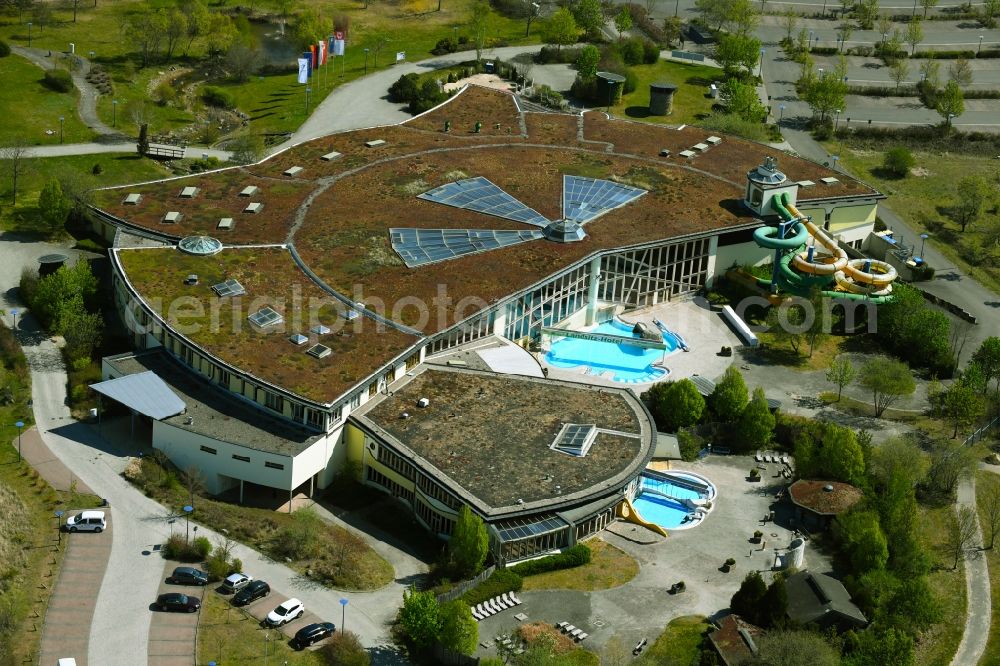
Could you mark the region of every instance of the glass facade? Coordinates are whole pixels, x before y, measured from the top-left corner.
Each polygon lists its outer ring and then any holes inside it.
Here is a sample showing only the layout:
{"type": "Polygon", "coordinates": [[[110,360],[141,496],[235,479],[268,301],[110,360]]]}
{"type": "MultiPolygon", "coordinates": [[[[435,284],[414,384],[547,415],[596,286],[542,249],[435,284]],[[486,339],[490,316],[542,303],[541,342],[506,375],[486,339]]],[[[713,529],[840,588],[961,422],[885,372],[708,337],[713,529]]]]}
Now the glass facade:
{"type": "Polygon", "coordinates": [[[443,336],[435,339],[426,348],[426,355],[430,356],[439,352],[491,335],[494,331],[495,317],[494,310],[455,327],[443,336]]]}
{"type": "Polygon", "coordinates": [[[553,279],[541,287],[523,296],[507,305],[507,321],[504,335],[509,339],[516,340],[537,334],[541,326],[550,326],[561,321],[586,306],[589,281],[589,262],[584,265],[553,279]]]}
{"type": "Polygon", "coordinates": [[[701,238],[679,243],[672,243],[643,249],[626,251],[604,256],[601,261],[601,280],[598,294],[600,300],[632,306],[645,306],[667,301],[673,296],[698,290],[706,281],[709,261],[710,239],[701,238]]]}

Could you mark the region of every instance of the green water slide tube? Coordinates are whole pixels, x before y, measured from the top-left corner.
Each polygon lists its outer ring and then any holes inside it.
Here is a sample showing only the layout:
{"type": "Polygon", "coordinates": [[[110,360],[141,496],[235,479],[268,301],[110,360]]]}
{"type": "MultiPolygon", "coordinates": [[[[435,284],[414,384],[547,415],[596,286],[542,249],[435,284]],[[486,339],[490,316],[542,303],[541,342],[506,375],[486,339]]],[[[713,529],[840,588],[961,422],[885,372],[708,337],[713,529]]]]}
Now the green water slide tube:
{"type": "MultiPolygon", "coordinates": [[[[804,246],[808,238],[808,232],[803,224],[797,223],[792,228],[792,235],[782,238],[778,238],[779,228],[770,226],[755,229],[753,236],[755,241],[759,246],[770,249],[783,250],[796,250],[804,246]]],[[[783,193],[778,197],[772,198],[771,203],[783,220],[788,221],[794,218],[783,205],[787,200],[787,194],[783,193]]]]}

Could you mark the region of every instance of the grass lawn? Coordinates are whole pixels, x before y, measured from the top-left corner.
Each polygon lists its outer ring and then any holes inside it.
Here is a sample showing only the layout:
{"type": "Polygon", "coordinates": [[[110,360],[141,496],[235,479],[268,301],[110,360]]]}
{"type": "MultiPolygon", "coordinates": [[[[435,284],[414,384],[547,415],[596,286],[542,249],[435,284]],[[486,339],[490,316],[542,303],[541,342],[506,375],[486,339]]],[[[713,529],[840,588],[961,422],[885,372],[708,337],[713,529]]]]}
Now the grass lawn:
{"type": "Polygon", "coordinates": [[[663,665],[680,666],[689,666],[697,663],[701,645],[704,635],[713,628],[705,616],[693,615],[678,618],[671,620],[656,641],[650,645],[641,658],[635,662],[644,666],[659,666],[663,665]]]}
{"type": "Polygon", "coordinates": [[[228,597],[224,597],[212,590],[206,589],[200,614],[197,635],[196,664],[207,664],[210,660],[220,664],[259,664],[265,662],[265,643],[267,651],[266,659],[271,663],[292,666],[322,666],[326,662],[311,650],[297,651],[288,646],[288,640],[280,631],[263,629],[256,620],[229,603],[228,597]]]}
{"type": "MultiPolygon", "coordinates": [[[[1000,663],[1000,621],[996,621],[1000,616],[1000,550],[994,548],[983,552],[986,558],[989,571],[991,594],[992,609],[994,620],[991,624],[988,642],[980,663],[987,664],[1000,663]]],[[[987,517],[984,509],[985,499],[989,493],[995,489],[1000,489],[1000,475],[990,471],[981,470],[977,472],[976,481],[977,502],[980,522],[986,546],[990,537],[987,517]]]]}
{"type": "MultiPolygon", "coordinates": [[[[839,410],[857,416],[874,418],[874,408],[872,404],[843,395],[838,402],[836,391],[822,392],[818,398],[828,405],[832,406],[839,410]]],[[[887,408],[882,415],[883,419],[916,424],[920,422],[930,421],[930,419],[923,419],[923,412],[906,411],[887,408]]]]}
{"type": "Polygon", "coordinates": [[[942,507],[932,508],[921,506],[919,510],[920,533],[925,546],[932,559],[932,571],[928,577],[929,586],[941,605],[943,621],[933,626],[919,638],[916,652],[916,663],[920,666],[949,666],[963,634],[966,611],[966,585],[962,567],[953,571],[947,554],[942,552],[946,541],[949,527],[956,521],[954,506],[949,504],[942,507]]]}
{"type": "Polygon", "coordinates": [[[0,117],[15,121],[0,123],[0,145],[11,145],[16,138],[21,138],[29,145],[58,145],[60,138],[60,128],[59,117],[63,117],[63,139],[65,143],[86,142],[92,140],[95,135],[79,118],[76,112],[78,92],[74,89],[66,93],[53,91],[42,84],[43,70],[20,56],[13,54],[0,59],[0,80],[3,84],[0,88],[0,117]],[[46,134],[47,129],[53,134],[46,134]]]}
{"type": "MultiPolygon", "coordinates": [[[[468,19],[474,0],[448,0],[438,9],[437,0],[409,0],[399,3],[371,3],[367,9],[354,0],[318,0],[298,5],[327,19],[338,14],[350,19],[345,60],[337,63],[337,73],[321,69],[309,84],[312,89],[310,105],[314,109],[336,85],[364,76],[366,59],[364,49],[368,47],[368,72],[393,66],[396,52],[405,52],[409,61],[424,60],[440,39],[469,34],[468,19]]],[[[191,45],[190,58],[177,57],[188,49],[183,39],[171,61],[152,62],[147,68],[137,68],[138,57],[126,39],[122,39],[117,16],[135,12],[146,6],[163,7],[175,5],[167,0],[121,0],[115,3],[99,3],[97,7],[81,7],[76,24],[72,22],[72,13],[62,8],[54,12],[54,23],[40,31],[36,23],[32,32],[32,46],[61,52],[73,41],[79,54],[86,55],[93,49],[96,60],[111,73],[117,101],[117,127],[130,132],[136,129],[124,110],[130,101],[147,99],[150,81],[173,68],[204,65],[205,45],[199,38],[191,45]]],[[[217,78],[222,70],[216,67],[209,84],[225,87],[236,99],[238,109],[251,116],[250,129],[258,134],[279,134],[295,131],[305,119],[305,92],[293,73],[253,77],[246,83],[238,84],[217,78]]],[[[524,23],[493,12],[487,30],[487,47],[540,42],[541,22],[533,24],[530,35],[525,35],[524,23]]],[[[190,108],[146,104],[151,133],[157,134],[192,126],[201,107],[193,93],[190,108]]],[[[25,47],[28,41],[26,16],[20,20],[12,13],[0,17],[0,38],[25,47]]],[[[279,2],[261,1],[252,4],[254,20],[277,19],[279,2]]],[[[114,112],[111,99],[100,98],[97,109],[104,123],[112,124],[114,112]]],[[[211,143],[215,129],[198,126],[191,138],[211,143]]],[[[294,39],[294,17],[289,17],[288,39],[294,39]]],[[[209,2],[209,9],[218,12],[221,3],[209,2]]]]}
{"type": "Polygon", "coordinates": [[[523,590],[528,591],[535,590],[564,589],[584,591],[604,590],[625,584],[637,575],[639,568],[638,562],[626,553],[600,539],[591,539],[585,543],[591,549],[592,558],[590,563],[582,566],[525,577],[523,590]]]}
{"type": "Polygon", "coordinates": [[[85,188],[114,185],[166,177],[172,175],[169,170],[156,161],[139,157],[133,154],[110,154],[25,159],[23,172],[19,180],[17,206],[11,207],[12,186],[8,169],[0,172],[0,230],[28,232],[44,232],[37,210],[38,194],[49,178],[68,178],[85,188]],[[93,174],[94,166],[99,164],[102,172],[98,175],[93,174]]]}
{"type": "MultiPolygon", "coordinates": [[[[883,159],[882,147],[870,146],[832,140],[824,144],[829,152],[841,155],[841,164],[855,175],[888,195],[887,204],[919,232],[928,231],[930,235],[929,243],[965,272],[1000,294],[1000,255],[994,247],[991,253],[982,250],[985,222],[970,226],[965,233],[947,217],[947,208],[955,203],[955,186],[962,177],[979,173],[992,183],[996,170],[994,160],[989,156],[934,152],[913,151],[919,175],[911,175],[903,179],[888,178],[879,168],[883,159]]],[[[915,238],[904,238],[904,242],[912,245],[920,240],[915,238]]],[[[982,218],[989,219],[988,212],[982,218]]]]}
{"type": "Polygon", "coordinates": [[[612,114],[659,124],[685,124],[694,122],[710,113],[713,102],[708,95],[708,86],[713,82],[722,78],[722,70],[700,65],[661,60],[654,64],[631,67],[638,80],[636,90],[623,96],[619,104],[612,107],[612,114]],[[650,97],[649,85],[654,82],[669,82],[680,86],[674,96],[672,114],[667,116],[651,116],[648,112],[650,97]]]}

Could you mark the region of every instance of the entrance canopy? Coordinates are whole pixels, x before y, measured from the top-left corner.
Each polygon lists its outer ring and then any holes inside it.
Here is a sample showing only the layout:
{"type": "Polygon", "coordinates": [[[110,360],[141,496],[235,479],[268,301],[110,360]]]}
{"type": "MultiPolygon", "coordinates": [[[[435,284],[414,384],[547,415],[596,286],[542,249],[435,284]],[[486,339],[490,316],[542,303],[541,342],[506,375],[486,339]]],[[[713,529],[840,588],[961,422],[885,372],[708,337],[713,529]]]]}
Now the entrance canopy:
{"type": "Polygon", "coordinates": [[[128,375],[94,384],[90,388],[146,416],[159,420],[180,414],[185,410],[186,405],[153,370],[140,373],[128,375]]]}

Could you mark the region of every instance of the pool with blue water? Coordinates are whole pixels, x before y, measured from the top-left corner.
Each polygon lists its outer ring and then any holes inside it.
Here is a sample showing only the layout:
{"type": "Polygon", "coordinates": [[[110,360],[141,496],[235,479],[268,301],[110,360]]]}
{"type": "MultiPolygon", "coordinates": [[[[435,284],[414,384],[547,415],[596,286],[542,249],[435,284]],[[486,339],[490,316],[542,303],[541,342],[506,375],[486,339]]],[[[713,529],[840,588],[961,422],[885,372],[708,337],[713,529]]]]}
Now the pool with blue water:
{"type": "Polygon", "coordinates": [[[679,475],[672,477],[666,476],[643,474],[640,478],[639,492],[631,504],[642,518],[666,529],[677,529],[695,525],[688,518],[695,510],[682,501],[688,499],[713,499],[715,494],[713,486],[706,480],[692,476],[688,478],[679,475]]]}
{"type": "MultiPolygon", "coordinates": [[[[546,362],[553,367],[565,368],[588,367],[587,374],[599,376],[608,376],[616,382],[629,383],[644,383],[656,381],[667,375],[669,370],[652,365],[677,349],[677,340],[672,336],[664,336],[665,350],[643,348],[634,345],[573,338],[563,338],[554,342],[545,357],[546,362]]],[[[599,333],[637,338],[630,325],[614,320],[599,324],[587,332],[599,333]]]]}

